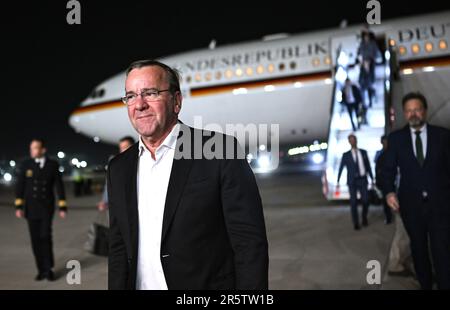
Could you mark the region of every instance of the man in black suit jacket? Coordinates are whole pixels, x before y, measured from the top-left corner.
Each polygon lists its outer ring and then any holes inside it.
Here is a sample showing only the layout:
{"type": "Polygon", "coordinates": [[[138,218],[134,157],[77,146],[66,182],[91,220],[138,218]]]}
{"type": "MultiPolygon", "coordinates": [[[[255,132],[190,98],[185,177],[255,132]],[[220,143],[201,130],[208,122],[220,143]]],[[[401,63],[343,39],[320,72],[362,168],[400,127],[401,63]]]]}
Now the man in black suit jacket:
{"type": "Polygon", "coordinates": [[[341,90],[342,96],[342,103],[346,106],[350,119],[353,130],[354,131],[360,128],[359,115],[359,107],[362,102],[361,92],[359,88],[354,84],[353,84],[349,78],[347,78],[344,85],[341,90]],[[355,124],[353,118],[353,114],[355,115],[357,126],[355,124]]]}
{"type": "Polygon", "coordinates": [[[59,164],[45,156],[46,149],[43,139],[33,139],[30,144],[30,154],[31,158],[24,161],[19,167],[17,171],[16,197],[15,201],[16,213],[17,218],[26,217],[28,224],[31,238],[32,248],[38,270],[38,274],[35,278],[37,281],[45,279],[54,280],[54,274],[52,270],[54,266],[54,260],[52,240],[52,223],[55,207],[54,187],[56,189],[59,200],[58,202],[60,218],[65,218],[67,209],[64,188],[61,175],[59,171],[59,164]]]}
{"type": "Polygon", "coordinates": [[[365,150],[357,148],[357,137],[353,134],[349,134],[348,139],[351,146],[351,150],[343,154],[338,173],[337,186],[337,191],[339,188],[339,182],[344,166],[347,168],[347,184],[349,189],[352,219],[355,231],[360,229],[357,205],[357,192],[360,192],[362,204],[363,204],[362,221],[363,226],[368,226],[368,220],[367,218],[369,205],[368,192],[368,185],[367,176],[370,176],[373,183],[373,176],[369,160],[365,150]]]}
{"type": "MultiPolygon", "coordinates": [[[[133,63],[127,71],[126,94],[123,100],[127,105],[130,120],[140,136],[140,141],[111,160],[108,169],[108,187],[110,219],[110,246],[108,276],[109,289],[268,289],[268,247],[261,201],[254,175],[245,159],[207,159],[204,155],[192,157],[198,150],[193,148],[193,143],[201,148],[206,146],[206,142],[218,138],[230,141],[230,137],[216,133],[206,133],[189,127],[177,121],[182,102],[177,71],[157,61],[148,60],[133,63]],[[165,159],[170,161],[172,169],[165,170],[165,159]],[[153,162],[152,168],[144,169],[147,162],[153,162]],[[161,188],[155,192],[151,186],[161,188]],[[165,158],[171,153],[173,157],[165,158]]],[[[239,147],[235,139],[231,138],[233,153],[239,147]]],[[[224,152],[232,150],[224,148],[224,152]]]]}
{"type": "Polygon", "coordinates": [[[392,209],[399,212],[410,239],[410,244],[416,273],[422,289],[431,289],[433,284],[432,271],[432,265],[434,267],[438,289],[450,289],[450,135],[449,130],[426,123],[427,107],[426,97],[419,93],[408,93],[403,99],[403,113],[409,125],[389,135],[388,148],[384,162],[383,176],[384,182],[384,192],[386,196],[387,202],[392,209]],[[400,175],[400,184],[397,192],[394,184],[398,168],[400,175]],[[431,250],[431,260],[429,250],[431,250]]]}

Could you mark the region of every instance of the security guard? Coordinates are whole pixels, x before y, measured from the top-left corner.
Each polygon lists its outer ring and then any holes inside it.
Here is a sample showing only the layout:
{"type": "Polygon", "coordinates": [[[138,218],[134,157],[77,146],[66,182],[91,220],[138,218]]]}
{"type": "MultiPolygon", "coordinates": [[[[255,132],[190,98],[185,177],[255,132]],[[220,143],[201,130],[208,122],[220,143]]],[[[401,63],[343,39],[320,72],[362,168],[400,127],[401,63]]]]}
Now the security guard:
{"type": "Polygon", "coordinates": [[[31,238],[32,248],[39,273],[35,278],[37,281],[45,279],[52,281],[55,280],[53,270],[54,262],[52,240],[52,223],[55,206],[55,200],[53,190],[55,186],[59,199],[58,204],[60,217],[64,219],[66,215],[67,209],[65,198],[64,188],[58,163],[45,156],[46,148],[43,139],[33,139],[30,144],[30,154],[31,158],[22,163],[17,172],[16,199],[15,198],[16,217],[20,218],[25,217],[27,220],[31,238]]]}

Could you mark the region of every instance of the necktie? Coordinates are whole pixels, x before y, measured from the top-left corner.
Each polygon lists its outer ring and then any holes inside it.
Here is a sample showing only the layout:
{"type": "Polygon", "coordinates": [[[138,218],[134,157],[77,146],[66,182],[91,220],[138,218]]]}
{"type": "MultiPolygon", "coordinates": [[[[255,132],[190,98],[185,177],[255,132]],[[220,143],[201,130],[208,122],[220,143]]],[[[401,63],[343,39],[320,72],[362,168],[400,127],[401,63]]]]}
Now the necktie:
{"type": "Polygon", "coordinates": [[[421,137],[420,138],[421,131],[415,131],[416,137],[415,143],[416,147],[416,156],[418,161],[421,167],[423,165],[424,159],[423,149],[421,137]]]}

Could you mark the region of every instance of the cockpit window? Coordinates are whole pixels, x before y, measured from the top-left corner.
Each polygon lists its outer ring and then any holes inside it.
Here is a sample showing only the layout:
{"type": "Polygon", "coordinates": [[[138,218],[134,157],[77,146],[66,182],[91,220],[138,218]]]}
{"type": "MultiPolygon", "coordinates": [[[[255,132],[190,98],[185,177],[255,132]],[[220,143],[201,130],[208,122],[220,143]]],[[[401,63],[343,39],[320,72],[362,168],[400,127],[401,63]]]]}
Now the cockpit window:
{"type": "Polygon", "coordinates": [[[100,98],[104,96],[105,94],[105,89],[103,88],[99,89],[94,89],[91,93],[89,97],[92,98],[100,98]]]}

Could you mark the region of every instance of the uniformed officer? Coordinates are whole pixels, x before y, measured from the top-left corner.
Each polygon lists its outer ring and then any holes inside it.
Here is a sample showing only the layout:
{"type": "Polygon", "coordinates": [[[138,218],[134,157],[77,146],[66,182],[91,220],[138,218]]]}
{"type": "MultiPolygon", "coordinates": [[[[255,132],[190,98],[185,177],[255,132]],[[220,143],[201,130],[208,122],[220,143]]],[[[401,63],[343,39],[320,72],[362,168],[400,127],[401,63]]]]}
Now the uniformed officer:
{"type": "Polygon", "coordinates": [[[67,210],[64,188],[58,163],[45,156],[46,148],[43,139],[33,139],[30,144],[30,154],[31,158],[24,161],[19,167],[17,174],[16,197],[15,201],[16,213],[16,217],[20,218],[25,217],[27,220],[31,238],[32,249],[34,254],[38,270],[38,274],[35,278],[37,281],[45,279],[52,281],[54,280],[54,274],[52,270],[54,263],[52,240],[52,222],[55,208],[54,187],[56,187],[58,198],[59,214],[61,218],[65,219],[67,210]]]}

